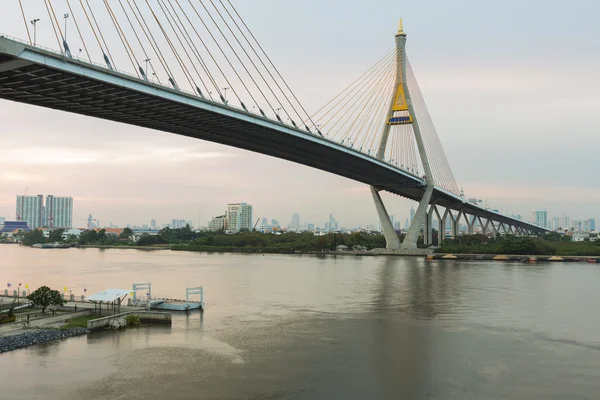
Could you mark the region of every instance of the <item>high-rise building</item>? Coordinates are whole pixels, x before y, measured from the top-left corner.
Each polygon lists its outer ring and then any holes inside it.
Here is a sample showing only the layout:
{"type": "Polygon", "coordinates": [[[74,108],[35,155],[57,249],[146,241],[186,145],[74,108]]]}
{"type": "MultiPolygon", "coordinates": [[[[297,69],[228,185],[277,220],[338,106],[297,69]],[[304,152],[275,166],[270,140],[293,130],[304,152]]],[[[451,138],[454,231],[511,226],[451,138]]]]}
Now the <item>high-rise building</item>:
{"type": "Polygon", "coordinates": [[[208,231],[215,232],[221,232],[227,230],[228,227],[226,215],[220,215],[222,216],[213,217],[211,221],[208,222],[208,231]]]}
{"type": "Polygon", "coordinates": [[[593,219],[589,219],[589,226],[591,231],[595,231],[596,230],[595,225],[595,219],[591,218],[593,219]]]}
{"type": "Polygon", "coordinates": [[[538,210],[534,209],[532,212],[532,222],[536,225],[543,228],[547,228],[548,224],[547,215],[547,211],[546,209],[538,210]]]}
{"type": "Polygon", "coordinates": [[[150,226],[152,230],[156,230],[157,226],[156,221],[155,219],[152,219],[150,225],[150,226]]]}
{"type": "Polygon", "coordinates": [[[280,225],[278,221],[279,220],[273,219],[272,218],[271,225],[274,227],[280,227],[280,225]]]}
{"type": "Polygon", "coordinates": [[[98,227],[98,221],[94,220],[92,215],[90,213],[87,220],[87,229],[90,230],[95,228],[98,227]],[[96,221],[95,223],[93,222],[96,221]]]}
{"type": "Polygon", "coordinates": [[[246,203],[233,203],[227,205],[227,214],[226,212],[228,227],[227,231],[234,232],[238,232],[243,229],[252,230],[253,227],[252,222],[252,206],[246,203]]]}
{"type": "Polygon", "coordinates": [[[412,205],[410,211],[409,226],[411,222],[412,223],[413,220],[415,216],[415,211],[413,206],[412,205]]]}
{"type": "Polygon", "coordinates": [[[339,226],[336,220],[333,215],[334,214],[330,214],[329,218],[329,222],[325,224],[325,229],[328,231],[334,231],[338,230],[339,226]]]}
{"type": "Polygon", "coordinates": [[[298,213],[294,213],[292,216],[292,221],[290,225],[290,229],[297,231],[300,230],[300,217],[298,213]]]}
{"type": "Polygon", "coordinates": [[[171,229],[179,229],[187,227],[185,226],[189,224],[190,224],[190,228],[191,226],[190,221],[187,221],[183,219],[172,219],[171,229]]]}
{"type": "Polygon", "coordinates": [[[0,217],[0,225],[4,225],[5,221],[5,217],[0,217]]]}
{"type": "Polygon", "coordinates": [[[72,228],[73,210],[73,197],[56,197],[53,195],[47,195],[46,198],[44,225],[50,228],[61,228],[68,229],[72,228]]]}
{"type": "Polygon", "coordinates": [[[40,228],[43,226],[44,207],[43,204],[43,195],[31,196],[26,196],[16,195],[16,213],[17,221],[25,221],[31,229],[40,228]]]}

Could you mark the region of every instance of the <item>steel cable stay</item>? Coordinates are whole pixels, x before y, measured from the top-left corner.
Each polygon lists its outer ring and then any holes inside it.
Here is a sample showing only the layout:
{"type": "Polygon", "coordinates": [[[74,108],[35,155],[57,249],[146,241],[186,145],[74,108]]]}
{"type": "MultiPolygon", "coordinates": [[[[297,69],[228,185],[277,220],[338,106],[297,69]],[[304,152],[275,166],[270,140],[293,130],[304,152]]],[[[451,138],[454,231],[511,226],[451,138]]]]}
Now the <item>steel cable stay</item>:
{"type": "MultiPolygon", "coordinates": [[[[119,4],[122,10],[137,41],[140,46],[145,57],[146,62],[150,65],[154,74],[156,74],[156,72],[151,62],[150,63],[150,58],[137,32],[133,25],[133,24],[121,0],[119,0],[119,4]]],[[[147,68],[143,74],[145,79],[149,81],[148,73],[147,68]]]]}
{"type": "MultiPolygon", "coordinates": [[[[126,0],[128,5],[132,12],[134,16],[152,49],[152,50],[157,57],[166,74],[169,76],[172,74],[165,63],[166,61],[158,45],[153,36],[149,30],[149,28],[138,7],[134,1],[135,10],[132,6],[130,0],[126,0]]],[[[159,83],[161,83],[159,76],[154,68],[150,62],[150,64],[153,68],[153,73],[159,83]]]]}
{"type": "Polygon", "coordinates": [[[103,0],[104,3],[110,18],[121,41],[121,42],[138,78],[140,77],[139,71],[141,68],[137,62],[135,61],[136,57],[128,43],[114,14],[107,1],[108,0],[103,0]]]}
{"type": "MultiPolygon", "coordinates": [[[[139,18],[141,19],[140,25],[144,31],[155,52],[159,59],[163,68],[169,79],[169,83],[173,84],[174,81],[170,82],[175,78],[170,77],[174,76],[173,72],[170,68],[166,58],[163,53],[146,20],[143,14],[136,3],[135,0],[131,0],[137,12],[135,15],[139,14],[139,18]]],[[[130,0],[127,0],[130,6],[131,7],[130,0]]]]}
{"type": "MultiPolygon", "coordinates": [[[[346,110],[342,115],[329,129],[332,130],[340,120],[345,122],[345,115],[349,112],[354,111],[360,107],[362,103],[358,103],[364,100],[368,101],[371,96],[376,95],[379,83],[384,82],[390,73],[394,69],[389,67],[392,67],[393,64],[391,61],[381,72],[380,74],[375,77],[372,82],[369,82],[369,86],[361,88],[359,92],[354,96],[354,103],[350,105],[346,104],[342,105],[341,110],[346,110]]],[[[339,131],[339,128],[338,131],[334,136],[336,136],[339,131]]]]}
{"type": "Polygon", "coordinates": [[[413,83],[415,87],[415,92],[424,115],[425,120],[428,124],[432,139],[438,150],[439,156],[444,167],[446,182],[445,188],[458,195],[460,191],[442,145],[426,105],[419,86],[411,66],[410,63],[407,63],[408,69],[409,82],[413,83]]]}
{"type": "MultiPolygon", "coordinates": [[[[209,0],[215,10],[246,56],[273,96],[278,105],[282,108],[295,127],[297,127],[294,121],[286,108],[270,86],[256,65],[254,61],[250,56],[222,14],[212,0],[209,0]]],[[[237,53],[223,34],[225,39],[236,56],[264,98],[269,104],[268,100],[250,72],[249,72],[244,63],[237,54],[237,53]]],[[[298,113],[292,105],[291,106],[299,120],[301,121],[302,117],[298,113]]]]}
{"type": "MultiPolygon", "coordinates": [[[[262,109],[259,104],[253,97],[251,93],[248,89],[239,75],[231,62],[214,36],[210,31],[197,9],[192,3],[191,0],[187,0],[194,12],[202,24],[215,43],[229,65],[232,69],[235,74],[244,87],[246,91],[250,96],[255,104],[259,109],[262,115],[266,118],[266,115],[262,109]]],[[[226,75],[221,68],[208,47],[202,39],[198,32],[194,29],[197,35],[201,41],[211,57],[211,58],[221,73],[228,85],[234,93],[239,102],[243,104],[243,102],[233,86],[230,82],[226,75]]],[[[219,91],[222,102],[226,104],[227,103],[225,98],[219,91]]]]}
{"type": "Polygon", "coordinates": [[[442,187],[458,194],[458,185],[457,185],[443,150],[440,152],[438,148],[439,139],[436,132],[426,107],[419,87],[409,62],[407,60],[407,84],[414,87],[410,88],[411,97],[415,106],[415,112],[420,115],[417,116],[423,131],[424,141],[429,158],[433,167],[434,180],[439,180],[438,184],[442,187]]]}
{"type": "MultiPolygon", "coordinates": [[[[191,0],[188,0],[202,24],[216,45],[238,79],[256,106],[258,106],[261,111],[260,105],[256,100],[247,86],[244,82],[231,61],[224,51],[221,46],[212,33],[196,8],[192,3],[191,0]]],[[[244,110],[248,110],[240,97],[236,91],[234,87],[224,75],[226,79],[229,86],[240,103],[244,110]]],[[[275,114],[277,114],[275,110],[268,102],[269,106],[275,114]]],[[[222,100],[226,104],[227,102],[223,96],[222,100]]],[[[199,1],[200,4],[206,9],[203,3],[199,1]]],[[[209,15],[212,20],[212,17],[209,13],[209,15]]]]}
{"type": "Polygon", "coordinates": [[[368,79],[371,74],[376,73],[377,70],[390,59],[392,52],[391,52],[381,59],[367,71],[349,85],[332,99],[323,106],[317,111],[311,115],[311,118],[317,119],[317,123],[327,115],[333,110],[334,110],[341,101],[355,90],[364,80],[368,79]],[[341,99],[327,110],[328,111],[323,112],[330,104],[336,101],[339,97],[343,97],[341,99]],[[347,93],[345,92],[350,91],[347,93]]]}
{"type": "MultiPolygon", "coordinates": [[[[381,100],[381,91],[386,85],[388,82],[394,69],[390,69],[379,81],[368,96],[361,110],[351,124],[347,128],[342,138],[342,139],[349,135],[356,123],[360,120],[363,121],[358,125],[360,126],[355,133],[355,140],[364,135],[361,135],[364,124],[374,110],[374,106],[381,100]]],[[[364,136],[359,147],[362,149],[362,143],[364,143],[364,136]]]]}
{"type": "Polygon", "coordinates": [[[108,49],[106,49],[106,53],[103,44],[102,44],[90,17],[84,5],[82,0],[79,0],[82,9],[95,38],[102,53],[104,61],[111,70],[113,67],[110,60],[108,54],[107,56],[108,49]]]}
{"type": "MultiPolygon", "coordinates": [[[[195,90],[195,83],[191,77],[187,69],[181,59],[173,44],[162,25],[156,14],[150,4],[148,0],[145,1],[154,19],[163,35],[175,58],[180,66],[185,77],[188,82],[193,90],[195,90]]],[[[175,89],[180,89],[176,81],[176,77],[174,75],[169,77],[171,83],[175,89]]],[[[162,9],[161,1],[157,1],[157,2],[162,9]]]]}
{"type": "Polygon", "coordinates": [[[88,48],[82,33],[78,22],[75,13],[74,13],[70,3],[70,0],[66,0],[67,6],[71,15],[73,19],[79,36],[83,46],[89,59],[90,63],[92,63],[92,59],[90,54],[88,50],[88,48]]]}
{"type": "MultiPolygon", "coordinates": [[[[167,1],[173,12],[170,16],[175,15],[174,22],[182,36],[183,36],[184,40],[189,47],[192,53],[211,82],[215,87],[217,86],[212,75],[208,70],[198,50],[194,44],[190,36],[185,27],[185,25],[181,19],[177,11],[170,0],[167,1]]],[[[189,59],[201,82],[210,98],[212,98],[210,90],[208,86],[205,82],[200,73],[196,67],[194,62],[186,51],[189,59]]],[[[198,89],[200,96],[205,97],[202,93],[198,89]]],[[[182,47],[186,48],[182,44],[182,47]]]]}
{"type": "MultiPolygon", "coordinates": [[[[387,61],[389,62],[381,65],[369,75],[364,78],[361,82],[349,91],[347,93],[344,97],[340,98],[337,103],[332,106],[327,112],[320,117],[316,118],[318,122],[320,121],[331,112],[337,108],[349,95],[353,94],[356,89],[359,93],[364,88],[366,84],[370,83],[373,79],[373,77],[377,78],[382,71],[385,70],[391,61],[387,61]]],[[[340,112],[339,108],[335,113],[328,118],[325,122],[321,123],[321,128],[323,128],[340,112]]],[[[341,109],[345,104],[347,103],[343,103],[341,109]]],[[[359,96],[354,96],[357,98],[359,96]]]]}
{"type": "MultiPolygon", "coordinates": [[[[182,41],[179,35],[173,26],[171,19],[177,28],[178,31],[185,37],[181,31],[179,26],[170,11],[166,6],[161,0],[157,0],[157,2],[175,35],[180,45],[187,57],[194,70],[198,76],[204,86],[204,82],[201,75],[197,69],[194,62],[182,41]]],[[[202,97],[204,97],[202,92],[196,83],[188,69],[181,58],[181,64],[190,77],[193,83],[192,91],[193,90],[202,97]]],[[[206,88],[207,92],[209,90],[206,88]]]]}
{"type": "Polygon", "coordinates": [[[258,46],[274,70],[286,87],[300,107],[317,130],[317,132],[323,136],[316,125],[315,125],[310,116],[305,109],[302,104],[297,97],[279,71],[269,57],[256,38],[231,2],[232,1],[228,0],[229,5],[240,20],[254,41],[258,46]]]}
{"type": "MultiPolygon", "coordinates": [[[[390,63],[382,69],[375,77],[361,86],[357,94],[353,98],[354,101],[350,104],[347,103],[343,104],[337,112],[329,118],[330,119],[321,126],[325,127],[334,117],[335,119],[333,124],[328,128],[330,132],[334,130],[338,123],[342,122],[342,127],[345,122],[345,118],[347,114],[354,110],[354,109],[363,99],[364,94],[369,94],[369,88],[375,87],[375,83],[383,78],[387,72],[387,68],[392,64],[390,63]],[[338,114],[342,111],[342,115],[338,117],[338,114]]],[[[331,136],[336,137],[340,129],[338,127],[338,131],[331,136]]]]}
{"type": "MultiPolygon", "coordinates": [[[[62,53],[63,49],[54,23],[55,17],[53,21],[53,19],[50,8],[48,4],[49,0],[44,0],[44,4],[45,4],[50,21],[60,50],[62,53]]],[[[59,28],[60,30],[60,25],[59,28]]]]}
{"type": "Polygon", "coordinates": [[[369,134],[368,132],[369,137],[372,137],[371,142],[369,146],[370,151],[373,151],[373,156],[377,154],[378,147],[381,140],[382,131],[381,130],[381,121],[386,121],[383,123],[387,123],[386,119],[389,111],[389,99],[392,95],[395,85],[396,87],[395,80],[390,80],[386,91],[382,97],[379,108],[376,114],[373,115],[370,123],[369,134]]]}
{"type": "MultiPolygon", "coordinates": [[[[374,124],[373,116],[380,114],[376,111],[380,108],[381,104],[386,102],[384,99],[386,96],[390,82],[390,75],[388,75],[387,79],[383,81],[374,100],[371,104],[369,108],[366,112],[365,119],[364,117],[361,124],[358,128],[358,132],[360,132],[362,137],[360,144],[360,149],[362,149],[367,142],[369,138],[368,133],[372,125],[366,126],[367,122],[371,119],[371,124],[374,124]]],[[[391,70],[390,74],[394,72],[391,70]]]]}
{"type": "Polygon", "coordinates": [[[85,0],[95,25],[97,29],[103,44],[107,52],[110,59],[110,63],[106,63],[113,66],[112,67],[116,68],[116,63],[115,65],[114,59],[106,42],[103,35],[94,13],[89,3],[89,0],[85,0]]]}
{"type": "MultiPolygon", "coordinates": [[[[175,0],[176,3],[192,29],[215,64],[217,68],[226,81],[228,80],[204,41],[196,28],[179,2],[179,0],[175,0]]],[[[210,71],[206,62],[204,62],[200,54],[200,52],[194,44],[192,39],[188,33],[188,37],[192,46],[195,51],[196,55],[208,76],[214,88],[219,95],[222,101],[224,101],[224,98],[221,92],[220,87],[214,77],[210,71]]],[[[212,96],[210,90],[209,92],[209,96],[212,100],[212,96]]],[[[266,117],[263,111],[262,115],[266,117]]],[[[187,33],[187,29],[183,31],[187,33]]]]}
{"type": "MultiPolygon", "coordinates": [[[[249,71],[245,64],[235,50],[231,43],[221,29],[206,6],[200,1],[201,4],[215,26],[221,34],[224,39],[233,53],[244,69],[260,93],[271,109],[275,112],[277,119],[281,122],[283,122],[273,107],[252,75],[249,71]]],[[[284,111],[292,123],[293,127],[297,127],[294,121],[286,109],[282,107],[284,111]]],[[[233,33],[217,9],[217,12],[225,23],[229,30],[233,33]]],[[[243,108],[247,111],[247,108],[242,104],[243,108]]],[[[280,103],[276,96],[275,97],[278,103],[280,103]]],[[[214,8],[214,3],[211,2],[214,8]]]]}
{"type": "Polygon", "coordinates": [[[29,43],[33,45],[32,39],[31,36],[28,24],[27,25],[27,20],[24,9],[22,4],[22,0],[19,0],[19,4],[25,27],[29,41],[29,43]]]}
{"type": "Polygon", "coordinates": [[[419,107],[423,112],[425,116],[424,121],[428,127],[427,132],[427,142],[438,167],[438,172],[440,180],[440,186],[445,188],[456,194],[459,192],[457,184],[443,149],[428,112],[420,91],[417,91],[417,94],[419,107]]]}
{"type": "MultiPolygon", "coordinates": [[[[294,105],[287,96],[273,75],[255,49],[227,8],[221,0],[219,2],[233,23],[237,28],[243,37],[271,78],[285,99],[301,122],[303,118],[297,110],[294,105]]],[[[260,70],[246,50],[222,14],[212,0],[211,3],[229,30],[252,64],[275,98],[279,105],[285,109],[282,102],[277,96],[260,70]]],[[[305,127],[307,131],[311,132],[309,127],[305,123],[305,127]]],[[[310,121],[310,116],[307,116],[310,121]]],[[[317,128],[317,132],[320,133],[317,128]]],[[[314,126],[315,130],[316,126],[314,126]]]]}
{"type": "Polygon", "coordinates": [[[372,84],[364,93],[360,93],[356,97],[355,103],[349,106],[343,107],[346,111],[330,129],[333,130],[337,123],[341,121],[341,125],[338,129],[331,137],[337,137],[340,131],[346,126],[348,126],[340,141],[343,142],[348,135],[356,120],[359,119],[367,106],[377,94],[378,89],[382,82],[384,82],[387,76],[386,71],[384,71],[379,79],[372,84]],[[355,114],[356,116],[352,123],[348,124],[345,118],[344,118],[347,113],[355,114]],[[362,104],[357,102],[362,101],[362,104]],[[360,112],[356,112],[360,109],[360,112]]]}

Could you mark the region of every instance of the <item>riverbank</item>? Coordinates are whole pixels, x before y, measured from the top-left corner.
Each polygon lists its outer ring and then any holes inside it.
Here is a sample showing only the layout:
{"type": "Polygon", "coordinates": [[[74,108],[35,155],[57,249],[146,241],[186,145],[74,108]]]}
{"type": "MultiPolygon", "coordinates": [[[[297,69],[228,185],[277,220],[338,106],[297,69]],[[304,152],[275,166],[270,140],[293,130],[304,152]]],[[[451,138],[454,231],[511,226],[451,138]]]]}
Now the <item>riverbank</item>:
{"type": "Polygon", "coordinates": [[[78,248],[87,248],[110,249],[124,249],[145,250],[171,250],[171,245],[157,246],[125,246],[105,245],[79,245],[78,248]]]}
{"type": "Polygon", "coordinates": [[[0,353],[2,353],[19,349],[56,340],[60,340],[73,337],[84,335],[91,331],[86,328],[73,328],[65,330],[59,329],[40,329],[9,336],[0,337],[0,353]]]}
{"type": "Polygon", "coordinates": [[[429,260],[458,260],[491,261],[525,262],[568,262],[591,263],[596,263],[600,264],[600,257],[596,256],[568,256],[546,255],[514,255],[492,254],[444,253],[437,253],[426,257],[429,260]]]}

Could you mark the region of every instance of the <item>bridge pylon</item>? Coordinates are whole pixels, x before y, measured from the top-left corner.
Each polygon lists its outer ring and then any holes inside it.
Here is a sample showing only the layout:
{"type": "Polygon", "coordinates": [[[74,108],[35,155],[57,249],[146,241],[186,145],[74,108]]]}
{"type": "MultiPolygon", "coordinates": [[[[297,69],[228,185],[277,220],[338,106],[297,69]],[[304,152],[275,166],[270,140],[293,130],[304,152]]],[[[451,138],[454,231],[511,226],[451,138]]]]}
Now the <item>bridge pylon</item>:
{"type": "Polygon", "coordinates": [[[414,216],[403,242],[400,244],[398,237],[392,225],[376,187],[370,186],[386,240],[386,248],[391,249],[416,249],[419,235],[427,215],[427,208],[431,200],[434,188],[434,181],[428,158],[424,141],[412,102],[407,81],[407,61],[405,48],[406,42],[406,34],[403,30],[402,20],[400,18],[399,29],[395,36],[396,48],[396,78],[395,87],[384,125],[376,157],[383,160],[390,135],[391,127],[399,125],[411,125],[425,175],[424,179],[427,187],[414,216]]]}

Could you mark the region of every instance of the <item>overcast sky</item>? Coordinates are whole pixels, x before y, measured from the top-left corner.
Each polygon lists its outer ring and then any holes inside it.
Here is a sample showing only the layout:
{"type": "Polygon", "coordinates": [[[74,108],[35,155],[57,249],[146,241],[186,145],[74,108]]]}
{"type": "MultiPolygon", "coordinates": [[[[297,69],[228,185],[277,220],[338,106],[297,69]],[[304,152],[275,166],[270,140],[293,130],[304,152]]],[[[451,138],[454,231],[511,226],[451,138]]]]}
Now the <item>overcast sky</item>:
{"type": "MultiPolygon", "coordinates": [[[[399,16],[403,16],[409,57],[457,181],[467,195],[485,198],[489,206],[530,218],[532,208],[547,208],[550,216],[570,215],[572,219],[599,217],[600,183],[598,179],[600,138],[596,117],[600,110],[600,53],[598,49],[600,3],[594,0],[555,1],[549,0],[449,1],[264,0],[236,1],[239,11],[307,109],[314,112],[392,49],[399,16]]],[[[300,213],[301,221],[323,225],[331,211],[343,227],[372,224],[378,220],[367,185],[282,160],[185,137],[0,100],[0,216],[15,218],[15,194],[50,194],[75,197],[75,226],[84,226],[88,213],[106,224],[146,224],[154,217],[160,224],[179,217],[204,224],[210,217],[221,214],[229,202],[248,202],[254,206],[254,217],[276,218],[288,225],[294,212],[300,213]]],[[[17,1],[4,3],[0,19],[0,32],[26,39],[17,1]]],[[[383,196],[389,212],[404,222],[412,203],[392,194],[383,196]]],[[[27,10],[39,10],[40,26],[38,42],[49,38],[42,28],[45,14],[42,0],[24,0],[27,10]]],[[[66,11],[65,1],[53,0],[59,15],[66,11]]]]}

